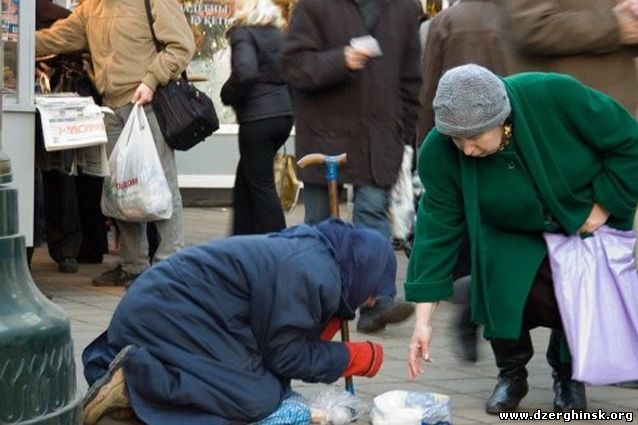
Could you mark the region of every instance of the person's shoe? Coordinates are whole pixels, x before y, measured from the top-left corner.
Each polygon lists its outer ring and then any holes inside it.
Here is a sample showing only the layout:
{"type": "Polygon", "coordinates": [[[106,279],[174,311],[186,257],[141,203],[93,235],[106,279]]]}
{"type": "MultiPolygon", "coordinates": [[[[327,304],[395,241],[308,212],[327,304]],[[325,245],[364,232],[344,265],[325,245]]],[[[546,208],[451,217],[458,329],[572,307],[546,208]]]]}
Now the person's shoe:
{"type": "Polygon", "coordinates": [[[563,380],[555,380],[554,385],[555,398],[554,401],[554,412],[582,411],[587,409],[585,385],[581,382],[569,379],[563,380]]]}
{"type": "Polygon", "coordinates": [[[357,331],[365,333],[371,333],[383,330],[387,324],[398,323],[407,319],[414,313],[414,304],[401,301],[396,301],[388,297],[382,297],[377,299],[375,305],[371,307],[361,307],[359,319],[357,323],[357,331]]]}
{"type": "Polygon", "coordinates": [[[119,421],[123,421],[132,419],[136,417],[132,408],[123,408],[121,409],[115,410],[105,415],[105,417],[119,421]]]}
{"type": "Polygon", "coordinates": [[[127,272],[123,269],[121,265],[118,265],[116,268],[105,272],[100,275],[93,278],[92,283],[93,286],[126,286],[127,283],[137,278],[140,275],[127,272]]]}
{"type": "Polygon", "coordinates": [[[73,258],[68,257],[70,258],[65,258],[61,261],[58,264],[58,271],[62,273],[77,273],[79,268],[77,260],[73,258]]]}
{"type": "Polygon", "coordinates": [[[492,394],[485,404],[485,409],[488,414],[497,414],[502,412],[515,411],[520,402],[527,393],[529,389],[526,378],[516,377],[499,377],[498,382],[492,394]]]}
{"type": "Polygon", "coordinates": [[[123,410],[132,408],[127,392],[124,373],[122,365],[125,358],[128,353],[133,346],[128,346],[121,350],[111,363],[106,373],[91,386],[88,391],[83,400],[82,425],[95,425],[105,416],[110,414],[119,415],[124,414],[123,410]]]}

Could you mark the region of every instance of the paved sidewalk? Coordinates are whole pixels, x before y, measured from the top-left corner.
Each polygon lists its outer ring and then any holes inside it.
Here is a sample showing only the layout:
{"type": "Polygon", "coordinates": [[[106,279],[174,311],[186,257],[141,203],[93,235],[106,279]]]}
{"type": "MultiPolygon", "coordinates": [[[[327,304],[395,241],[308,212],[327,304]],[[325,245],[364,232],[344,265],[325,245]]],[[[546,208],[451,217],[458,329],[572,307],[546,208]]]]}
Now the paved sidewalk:
{"type": "MultiPolygon", "coordinates": [[[[466,364],[457,360],[457,352],[450,327],[455,312],[453,304],[443,303],[436,313],[432,364],[426,365],[424,374],[414,381],[408,381],[406,358],[408,341],[412,331],[413,321],[387,328],[384,332],[374,336],[358,334],[355,330],[351,331],[351,340],[371,340],[384,344],[385,361],[380,373],[373,379],[354,378],[356,395],[370,402],[376,396],[386,391],[396,389],[439,392],[451,396],[454,425],[493,423],[502,423],[498,418],[484,413],[484,402],[494,388],[496,370],[491,352],[486,342],[481,342],[481,358],[476,364],[466,364]]],[[[90,278],[117,264],[117,256],[107,255],[103,264],[93,265],[80,265],[79,273],[70,275],[57,272],[57,265],[49,258],[45,246],[35,250],[32,266],[32,276],[42,291],[53,297],[53,301],[66,310],[70,317],[78,369],[78,385],[81,391],[86,391],[86,384],[82,376],[81,352],[88,343],[105,329],[123,292],[122,288],[91,287],[90,278]]],[[[544,354],[549,335],[548,331],[539,329],[532,332],[537,353],[529,364],[530,392],[521,404],[521,411],[535,412],[538,408],[546,412],[552,411],[551,371],[547,365],[544,354]]],[[[224,237],[230,229],[230,209],[218,208],[186,208],[184,216],[187,245],[224,237]]],[[[632,412],[638,422],[638,389],[627,389],[615,387],[588,387],[589,411],[596,412],[600,409],[606,412],[632,412]]],[[[310,399],[328,386],[295,382],[294,388],[310,399]]],[[[287,217],[288,225],[301,223],[304,209],[299,207],[287,217]]],[[[397,252],[399,268],[398,281],[403,282],[407,261],[403,253],[397,252]]],[[[600,423],[593,421],[578,421],[579,424],[600,423]]],[[[334,384],[341,388],[342,380],[334,384]]],[[[366,417],[358,423],[368,423],[366,417]]],[[[397,285],[402,296],[402,285],[397,285]]],[[[562,420],[549,423],[564,423],[562,420]]]]}

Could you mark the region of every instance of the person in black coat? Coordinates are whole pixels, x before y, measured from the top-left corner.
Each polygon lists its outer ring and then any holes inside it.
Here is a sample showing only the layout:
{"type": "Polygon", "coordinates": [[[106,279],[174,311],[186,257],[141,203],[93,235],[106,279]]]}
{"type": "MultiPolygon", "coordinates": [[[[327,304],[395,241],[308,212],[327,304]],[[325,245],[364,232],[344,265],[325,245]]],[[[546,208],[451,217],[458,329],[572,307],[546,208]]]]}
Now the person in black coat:
{"type": "MultiPolygon", "coordinates": [[[[416,117],[419,109],[418,92],[421,81],[419,66],[420,49],[418,37],[419,5],[413,0],[305,0],[298,2],[293,11],[283,46],[282,61],[283,76],[292,88],[295,118],[295,153],[300,157],[313,153],[332,155],[347,154],[347,163],[339,168],[338,184],[353,184],[353,222],[375,230],[391,239],[388,210],[390,189],[396,183],[405,145],[414,145],[416,117]],[[369,42],[355,42],[360,36],[369,42]]],[[[327,186],[322,167],[307,167],[300,171],[304,186],[305,224],[315,224],[330,216],[327,186]]],[[[357,330],[363,332],[377,332],[385,329],[386,325],[406,320],[413,312],[413,305],[388,298],[378,300],[374,308],[361,308],[357,330]]]]}
{"type": "MultiPolygon", "coordinates": [[[[58,264],[58,271],[65,273],[74,273],[78,271],[78,263],[101,263],[104,255],[108,250],[106,220],[100,209],[100,200],[103,178],[85,174],[80,170],[77,176],[68,175],[67,170],[52,166],[45,149],[40,118],[36,122],[36,185],[35,194],[36,216],[35,229],[46,228],[45,232],[36,232],[35,243],[36,247],[46,235],[47,246],[50,257],[58,264]]],[[[101,97],[91,82],[86,69],[90,64],[90,59],[84,51],[39,59],[36,63],[39,71],[49,74],[51,88],[52,92],[75,92],[82,96],[92,96],[97,104],[101,104],[101,97]]],[[[47,0],[36,0],[36,30],[47,28],[70,15],[70,11],[47,0]]],[[[73,156],[73,151],[68,151],[67,159],[73,156]]]]}
{"type": "Polygon", "coordinates": [[[84,374],[91,387],[85,399],[83,421],[85,425],[95,424],[108,412],[133,413],[145,423],[156,425],[209,425],[253,422],[272,415],[291,394],[291,379],[330,384],[342,376],[375,376],[384,360],[382,346],[369,342],[331,342],[341,319],[353,320],[356,308],[377,296],[394,296],[396,260],[390,243],[377,232],[330,219],[315,226],[302,225],[266,235],[236,236],[184,249],[143,273],[121,300],[106,331],[88,346],[83,353],[84,374]]]}
{"type": "Polygon", "coordinates": [[[237,2],[232,25],[228,32],[232,51],[232,67],[231,76],[221,89],[222,103],[233,106],[239,125],[239,147],[240,155],[233,192],[233,234],[257,234],[281,230],[286,227],[283,211],[275,188],[273,166],[273,160],[276,153],[288,138],[293,124],[291,99],[288,88],[281,76],[279,63],[283,36],[281,29],[284,23],[280,9],[269,0],[246,0],[237,2]]]}

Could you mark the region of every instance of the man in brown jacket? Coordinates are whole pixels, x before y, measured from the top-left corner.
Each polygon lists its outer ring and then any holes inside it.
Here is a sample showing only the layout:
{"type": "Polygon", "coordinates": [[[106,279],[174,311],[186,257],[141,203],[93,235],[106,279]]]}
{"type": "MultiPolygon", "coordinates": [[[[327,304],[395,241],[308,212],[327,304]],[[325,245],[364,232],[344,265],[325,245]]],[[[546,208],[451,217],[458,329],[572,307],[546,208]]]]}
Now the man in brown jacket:
{"type": "MultiPolygon", "coordinates": [[[[177,175],[173,151],[165,142],[150,103],[157,87],[166,84],[181,73],[189,63],[195,51],[194,39],[187,21],[176,0],[151,0],[151,6],[155,33],[164,50],[158,54],[151,34],[143,0],[84,0],[68,18],[57,22],[50,28],[36,32],[36,54],[40,56],[50,54],[89,50],[94,64],[94,83],[103,98],[104,104],[112,108],[116,114],[105,116],[109,154],[113,148],[135,103],[143,105],[146,113],[156,146],[173,198],[173,213],[171,219],[156,222],[160,241],[154,260],[162,260],[183,247],[182,204],[177,182],[177,175]]],[[[144,224],[117,220],[117,224],[121,232],[120,263],[116,269],[108,271],[93,279],[93,285],[124,285],[133,281],[148,265],[148,246],[144,224]]]]}
{"type": "MultiPolygon", "coordinates": [[[[390,235],[388,216],[389,193],[397,178],[405,144],[413,144],[416,116],[418,109],[418,89],[421,81],[418,66],[420,51],[418,29],[420,12],[418,1],[411,0],[301,0],[293,11],[283,50],[283,76],[292,87],[296,130],[296,153],[298,157],[317,152],[332,155],[348,153],[347,164],[340,169],[338,183],[349,183],[354,185],[354,206],[353,221],[378,231],[389,239],[390,235]],[[351,39],[363,36],[373,36],[380,47],[380,55],[373,55],[372,50],[351,45],[351,39]]],[[[324,169],[316,167],[302,170],[306,211],[305,223],[316,224],[329,216],[327,189],[324,169]]],[[[386,323],[404,319],[412,313],[412,306],[392,302],[393,293],[380,299],[373,308],[362,309],[357,329],[371,332],[383,329],[386,323]]]]}
{"type": "Polygon", "coordinates": [[[448,70],[454,67],[471,63],[478,64],[502,76],[508,75],[509,65],[508,43],[502,30],[501,7],[496,0],[462,0],[453,6],[445,9],[436,15],[430,22],[421,64],[423,83],[420,93],[421,108],[417,129],[417,142],[420,146],[429,131],[434,127],[434,116],[432,105],[440,77],[448,70]]]}
{"type": "Polygon", "coordinates": [[[505,33],[509,35],[514,55],[512,72],[534,71],[557,72],[571,75],[586,84],[611,96],[629,110],[635,115],[638,98],[638,82],[634,60],[638,51],[638,27],[636,19],[631,10],[632,0],[619,1],[611,0],[501,0],[505,13],[505,33]]]}
{"type": "MultiPolygon", "coordinates": [[[[557,72],[571,75],[588,85],[613,97],[635,116],[638,97],[638,81],[634,62],[638,47],[638,21],[636,0],[502,0],[505,33],[510,36],[512,60],[512,72],[536,71],[557,72]]],[[[500,370],[499,383],[491,399],[494,410],[518,403],[520,392],[516,387],[522,383],[521,376],[526,375],[525,364],[533,354],[531,342],[492,340],[491,344],[500,370]],[[511,376],[509,382],[500,378],[505,374],[511,376]]],[[[578,409],[585,407],[585,388],[582,383],[571,380],[571,362],[559,354],[564,351],[560,346],[566,343],[559,330],[553,330],[546,357],[553,368],[555,399],[555,409],[560,410],[578,409]]]]}

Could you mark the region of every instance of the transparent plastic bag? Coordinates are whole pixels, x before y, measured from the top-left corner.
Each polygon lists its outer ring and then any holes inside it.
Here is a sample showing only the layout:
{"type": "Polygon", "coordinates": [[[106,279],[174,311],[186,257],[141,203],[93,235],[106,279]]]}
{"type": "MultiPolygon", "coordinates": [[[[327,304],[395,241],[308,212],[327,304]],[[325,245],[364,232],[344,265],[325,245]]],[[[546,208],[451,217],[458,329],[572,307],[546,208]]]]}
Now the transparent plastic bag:
{"type": "Polygon", "coordinates": [[[411,232],[413,227],[415,211],[414,198],[414,191],[412,179],[412,168],[413,148],[406,144],[400,170],[395,184],[391,190],[389,208],[390,225],[393,238],[399,240],[405,240],[411,232]]]}
{"type": "Polygon", "coordinates": [[[257,422],[252,423],[252,425],[306,425],[310,422],[311,416],[310,409],[302,395],[293,391],[288,397],[284,399],[276,411],[271,414],[267,417],[257,422]]]}
{"type": "Polygon", "coordinates": [[[126,123],[109,158],[110,175],[104,179],[101,203],[101,209],[105,216],[131,222],[141,222],[168,219],[172,216],[172,197],[143,107],[136,104],[133,108],[126,123]]]}
{"type": "Polygon", "coordinates": [[[337,425],[345,425],[356,420],[369,411],[369,405],[364,401],[357,398],[348,392],[334,388],[318,393],[311,404],[312,423],[324,425],[328,424],[337,425]]]}
{"type": "Polygon", "coordinates": [[[449,396],[435,393],[394,390],[382,394],[374,398],[374,405],[371,412],[371,420],[373,425],[442,425],[451,423],[450,400],[449,396]]]}

